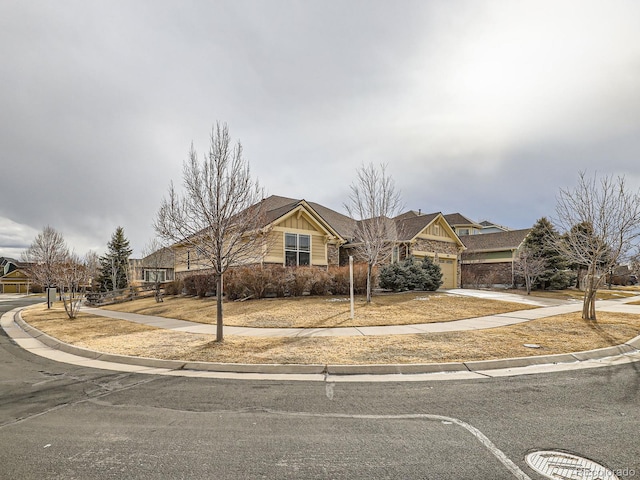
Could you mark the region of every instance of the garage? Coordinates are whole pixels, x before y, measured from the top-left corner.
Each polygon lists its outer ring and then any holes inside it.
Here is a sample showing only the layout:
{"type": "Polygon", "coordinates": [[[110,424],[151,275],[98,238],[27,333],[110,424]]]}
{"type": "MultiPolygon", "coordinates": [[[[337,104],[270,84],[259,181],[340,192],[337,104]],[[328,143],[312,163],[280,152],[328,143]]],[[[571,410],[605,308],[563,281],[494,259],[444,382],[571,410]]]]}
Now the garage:
{"type": "Polygon", "coordinates": [[[443,275],[442,278],[443,283],[441,288],[449,289],[450,288],[457,288],[456,275],[456,260],[444,258],[440,258],[439,261],[440,268],[443,275]]]}

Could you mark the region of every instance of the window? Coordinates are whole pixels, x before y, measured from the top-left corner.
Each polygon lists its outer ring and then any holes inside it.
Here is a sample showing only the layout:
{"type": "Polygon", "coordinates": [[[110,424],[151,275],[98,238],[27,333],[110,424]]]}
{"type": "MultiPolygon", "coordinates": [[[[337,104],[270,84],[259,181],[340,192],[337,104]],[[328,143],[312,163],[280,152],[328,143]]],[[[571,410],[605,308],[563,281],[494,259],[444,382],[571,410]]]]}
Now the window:
{"type": "Polygon", "coordinates": [[[166,272],[163,270],[144,270],[144,281],[153,283],[158,282],[164,282],[166,278],[166,272]]]}
{"type": "Polygon", "coordinates": [[[310,260],[311,238],[309,235],[285,233],[285,266],[310,266],[310,260]]]}

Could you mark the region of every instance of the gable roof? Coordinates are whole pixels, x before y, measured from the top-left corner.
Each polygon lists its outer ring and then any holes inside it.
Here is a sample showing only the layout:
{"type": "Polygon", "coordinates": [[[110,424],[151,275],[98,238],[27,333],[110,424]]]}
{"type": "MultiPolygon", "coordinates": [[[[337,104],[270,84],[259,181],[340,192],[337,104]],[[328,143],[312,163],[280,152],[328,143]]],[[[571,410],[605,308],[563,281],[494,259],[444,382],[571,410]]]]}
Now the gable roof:
{"type": "Polygon", "coordinates": [[[407,212],[394,218],[398,235],[400,241],[407,241],[411,240],[435,220],[442,213],[438,212],[427,214],[422,214],[414,216],[410,215],[411,212],[407,212]]]}
{"type": "Polygon", "coordinates": [[[510,250],[519,248],[531,229],[516,230],[476,235],[463,236],[462,240],[467,249],[466,254],[482,251],[487,251],[510,250]]]}
{"type": "Polygon", "coordinates": [[[452,213],[450,214],[443,215],[446,221],[452,226],[465,226],[469,225],[479,227],[481,225],[473,221],[459,213],[452,213]]]}

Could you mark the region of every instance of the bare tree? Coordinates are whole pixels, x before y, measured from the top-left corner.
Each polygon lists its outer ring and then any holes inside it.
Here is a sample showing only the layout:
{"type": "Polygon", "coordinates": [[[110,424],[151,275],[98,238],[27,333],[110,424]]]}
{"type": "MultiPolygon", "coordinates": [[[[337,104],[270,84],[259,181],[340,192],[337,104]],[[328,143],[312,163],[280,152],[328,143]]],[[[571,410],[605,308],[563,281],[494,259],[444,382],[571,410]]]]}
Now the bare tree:
{"type": "MultiPolygon", "coordinates": [[[[61,265],[69,255],[66,243],[62,235],[50,226],[46,226],[36,237],[27,250],[23,252],[22,257],[23,261],[30,264],[29,271],[32,278],[35,282],[46,288],[56,286],[60,276],[60,269],[61,265]]],[[[48,308],[50,308],[49,300],[48,302],[48,308]]]]}
{"type": "Polygon", "coordinates": [[[163,281],[170,280],[160,274],[167,271],[167,268],[174,266],[174,256],[173,252],[170,248],[163,245],[157,238],[152,238],[145,246],[142,251],[143,257],[142,261],[143,275],[143,281],[153,283],[155,294],[155,298],[158,303],[163,302],[161,290],[161,285],[163,281]]]}
{"type": "Polygon", "coordinates": [[[210,150],[201,163],[192,145],[183,169],[184,192],[181,196],[171,184],[168,199],[164,199],[154,222],[154,227],[159,237],[195,253],[201,267],[211,269],[216,278],[217,312],[216,341],[223,342],[223,275],[231,265],[260,262],[266,235],[263,201],[264,194],[257,181],[252,180],[248,162],[242,157],[242,147],[240,143],[232,144],[227,125],[217,122],[210,136],[210,150]]]}
{"type": "Polygon", "coordinates": [[[98,281],[98,278],[100,274],[100,259],[98,254],[94,251],[90,251],[84,256],[84,261],[87,273],[88,280],[87,285],[92,291],[95,285],[98,281]]]}
{"type": "Polygon", "coordinates": [[[624,177],[614,178],[610,176],[587,178],[585,172],[580,172],[578,185],[572,190],[562,189],[558,195],[555,222],[558,229],[567,232],[556,241],[557,248],[572,263],[585,266],[587,273],[583,282],[585,291],[583,301],[582,319],[596,320],[595,300],[597,291],[607,273],[624,259],[631,252],[640,236],[640,194],[629,192],[624,177]],[[578,224],[582,228],[573,228],[578,224]]]}
{"type": "Polygon", "coordinates": [[[362,165],[357,171],[357,177],[350,187],[349,202],[345,203],[345,207],[350,216],[357,221],[354,232],[356,252],[359,258],[367,263],[367,303],[371,302],[373,268],[379,263],[387,259],[391,254],[398,236],[395,223],[391,218],[396,216],[402,207],[400,195],[395,189],[395,184],[391,176],[386,173],[386,165],[382,164],[377,169],[372,163],[367,166],[362,165]]]}
{"type": "Polygon", "coordinates": [[[62,299],[65,311],[70,319],[76,318],[85,295],[86,289],[91,280],[91,264],[94,260],[95,252],[89,252],[84,258],[80,258],[75,252],[70,252],[60,266],[60,274],[59,279],[62,299]]]}
{"type": "Polygon", "coordinates": [[[527,295],[530,295],[532,287],[536,282],[547,270],[546,258],[537,255],[525,247],[519,254],[515,264],[515,272],[524,278],[527,295]]]}

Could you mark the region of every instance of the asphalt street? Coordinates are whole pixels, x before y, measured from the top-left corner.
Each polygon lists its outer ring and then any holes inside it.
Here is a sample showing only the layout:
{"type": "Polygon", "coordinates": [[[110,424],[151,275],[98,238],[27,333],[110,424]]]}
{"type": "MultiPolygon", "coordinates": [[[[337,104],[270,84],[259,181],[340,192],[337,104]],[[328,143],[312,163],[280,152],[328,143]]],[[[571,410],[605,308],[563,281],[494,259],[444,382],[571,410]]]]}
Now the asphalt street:
{"type": "MultiPolygon", "coordinates": [[[[635,473],[620,478],[640,478],[640,364],[533,375],[474,380],[392,383],[349,383],[228,380],[147,375],[107,371],[54,362],[23,351],[2,333],[0,343],[0,479],[24,479],[269,478],[342,479],[360,478],[481,479],[544,478],[526,466],[525,454],[538,450],[560,450],[586,457],[616,471],[635,473]]],[[[16,303],[0,304],[2,312],[15,307],[16,303]]]]}

